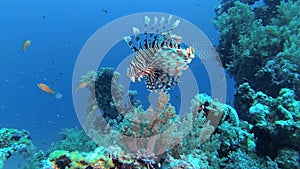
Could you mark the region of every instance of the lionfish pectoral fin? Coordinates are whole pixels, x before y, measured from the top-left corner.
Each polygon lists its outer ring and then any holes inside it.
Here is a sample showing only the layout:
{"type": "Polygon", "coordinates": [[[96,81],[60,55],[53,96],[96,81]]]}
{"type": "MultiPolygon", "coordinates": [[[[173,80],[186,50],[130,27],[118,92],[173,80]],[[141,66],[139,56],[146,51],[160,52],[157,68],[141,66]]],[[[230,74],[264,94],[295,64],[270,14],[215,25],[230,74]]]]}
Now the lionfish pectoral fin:
{"type": "Polygon", "coordinates": [[[135,82],[135,78],[133,77],[131,77],[131,81],[134,82],[135,82]]]}
{"type": "Polygon", "coordinates": [[[181,69],[186,70],[190,67],[187,65],[186,65],[181,69]]]}
{"type": "Polygon", "coordinates": [[[190,56],[188,57],[193,58],[195,57],[194,53],[195,55],[195,50],[193,46],[189,46],[191,47],[187,48],[187,52],[190,56]]]}
{"type": "Polygon", "coordinates": [[[167,21],[168,26],[170,24],[172,19],[172,15],[170,15],[167,21]]]}
{"type": "Polygon", "coordinates": [[[146,86],[147,89],[152,92],[165,91],[172,89],[177,83],[177,79],[175,77],[171,76],[167,73],[162,70],[158,69],[154,69],[156,70],[153,70],[152,74],[149,74],[147,75],[145,80],[146,86]]]}

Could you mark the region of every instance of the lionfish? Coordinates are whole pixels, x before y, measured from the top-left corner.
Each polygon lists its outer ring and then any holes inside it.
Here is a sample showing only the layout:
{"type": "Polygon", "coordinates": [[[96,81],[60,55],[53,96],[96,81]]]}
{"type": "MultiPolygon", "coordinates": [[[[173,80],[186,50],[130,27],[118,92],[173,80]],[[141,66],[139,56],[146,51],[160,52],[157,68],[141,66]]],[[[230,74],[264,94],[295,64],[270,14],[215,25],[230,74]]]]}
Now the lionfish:
{"type": "Polygon", "coordinates": [[[195,56],[193,47],[189,47],[185,49],[182,48],[182,37],[172,34],[172,30],[178,27],[180,20],[177,20],[171,24],[172,18],[171,14],[167,20],[163,17],[158,22],[158,18],[155,16],[152,24],[150,27],[150,18],[147,16],[145,16],[144,25],[144,33],[140,33],[140,31],[137,27],[133,27],[134,38],[132,38],[129,36],[124,37],[124,39],[128,45],[135,53],[135,57],[130,63],[130,65],[127,71],[127,75],[134,83],[136,79],[141,82],[141,78],[145,78],[146,87],[149,91],[154,92],[164,91],[172,89],[178,82],[183,70],[187,69],[189,64],[195,56]],[[150,32],[146,30],[150,28],[150,32]]]}

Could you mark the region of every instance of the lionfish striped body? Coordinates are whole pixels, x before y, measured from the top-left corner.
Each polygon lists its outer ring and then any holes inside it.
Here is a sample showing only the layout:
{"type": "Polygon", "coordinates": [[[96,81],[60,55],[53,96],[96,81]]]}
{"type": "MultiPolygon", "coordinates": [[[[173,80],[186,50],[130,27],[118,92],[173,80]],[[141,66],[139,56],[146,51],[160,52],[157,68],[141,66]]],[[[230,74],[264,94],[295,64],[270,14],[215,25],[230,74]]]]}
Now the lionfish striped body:
{"type": "Polygon", "coordinates": [[[178,82],[183,70],[187,69],[189,64],[194,57],[194,49],[191,47],[184,49],[181,48],[182,38],[179,36],[172,34],[171,35],[171,31],[176,28],[179,24],[181,20],[177,20],[171,25],[172,15],[171,15],[166,22],[163,16],[158,24],[158,17],[155,17],[152,25],[150,29],[152,32],[148,33],[146,29],[148,28],[151,19],[147,16],[145,16],[145,30],[143,34],[140,34],[140,30],[133,26],[133,30],[135,38],[132,38],[129,36],[124,37],[124,39],[128,45],[136,54],[134,58],[130,63],[128,70],[127,75],[134,83],[136,79],[141,82],[141,78],[145,78],[146,86],[148,90],[157,92],[160,91],[164,91],[172,89],[178,82]],[[159,29],[165,30],[164,32],[159,29]]]}

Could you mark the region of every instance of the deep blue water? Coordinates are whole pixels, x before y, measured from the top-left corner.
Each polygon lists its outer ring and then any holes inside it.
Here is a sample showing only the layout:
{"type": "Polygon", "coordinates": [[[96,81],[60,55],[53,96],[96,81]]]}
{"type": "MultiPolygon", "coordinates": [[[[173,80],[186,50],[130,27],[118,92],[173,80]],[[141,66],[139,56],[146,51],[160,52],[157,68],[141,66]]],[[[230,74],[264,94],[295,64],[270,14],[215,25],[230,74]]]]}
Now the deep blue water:
{"type": "MultiPolygon", "coordinates": [[[[156,12],[169,13],[183,18],[191,22],[203,31],[211,40],[215,45],[217,42],[217,32],[212,24],[212,20],[214,16],[214,7],[218,4],[218,0],[201,0],[181,1],[177,0],[169,1],[160,1],[156,0],[150,1],[132,0],[130,1],[118,0],[111,1],[107,0],[91,0],[87,1],[81,0],[74,1],[68,0],[63,1],[59,0],[28,1],[12,0],[2,0],[0,3],[0,21],[1,25],[0,38],[0,56],[1,60],[0,73],[0,127],[9,127],[29,130],[34,143],[38,149],[47,149],[48,145],[61,138],[56,134],[63,128],[80,127],[73,107],[72,98],[72,75],[75,62],[81,49],[84,44],[93,33],[106,24],[116,19],[130,14],[142,12],[156,12]],[[40,90],[37,86],[38,83],[45,83],[55,90],[63,94],[62,99],[56,99],[40,90]],[[23,53],[21,49],[23,42],[29,38],[32,42],[28,49],[23,53]],[[102,9],[103,9],[107,10],[106,14],[102,9]]],[[[200,91],[210,93],[210,89],[203,79],[200,91]]],[[[201,66],[195,65],[191,68],[200,72],[205,72],[201,66]]],[[[230,89],[232,98],[233,87],[231,85],[230,89]]],[[[122,59],[120,55],[115,59],[122,59]]],[[[206,74],[201,75],[204,79],[206,74]]]]}

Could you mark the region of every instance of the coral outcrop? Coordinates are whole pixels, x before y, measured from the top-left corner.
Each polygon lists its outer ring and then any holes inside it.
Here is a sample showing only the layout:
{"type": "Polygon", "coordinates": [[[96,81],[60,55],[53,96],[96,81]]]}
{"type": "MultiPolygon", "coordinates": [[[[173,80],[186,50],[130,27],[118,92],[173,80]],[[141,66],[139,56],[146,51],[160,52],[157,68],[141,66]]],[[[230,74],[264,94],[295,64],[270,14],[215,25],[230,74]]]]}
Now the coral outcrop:
{"type": "MultiPolygon", "coordinates": [[[[278,159],[278,157],[281,161],[285,160],[287,162],[290,160],[287,158],[283,159],[282,154],[297,152],[300,152],[300,113],[300,101],[295,99],[295,93],[293,90],[286,88],[282,88],[279,93],[277,99],[267,95],[260,91],[256,92],[250,87],[249,83],[244,83],[239,86],[237,90],[236,99],[236,103],[237,107],[240,107],[239,112],[244,115],[244,119],[255,126],[252,131],[257,139],[257,148],[256,150],[259,154],[266,155],[274,159],[278,159]],[[242,105],[244,106],[237,106],[242,105]]],[[[300,159],[299,154],[296,153],[295,159],[300,159]]],[[[294,164],[294,165],[299,167],[299,162],[294,164]]]]}
{"type": "Polygon", "coordinates": [[[11,128],[4,128],[0,129],[0,168],[4,167],[4,162],[13,155],[15,154],[19,154],[23,156],[24,158],[28,158],[30,156],[34,153],[34,149],[35,147],[33,145],[28,131],[24,130],[20,130],[11,128]]]}
{"type": "Polygon", "coordinates": [[[270,1],[264,0],[264,3],[255,4],[254,1],[222,1],[221,5],[216,10],[217,15],[215,23],[220,32],[220,44],[218,48],[220,52],[221,59],[227,70],[236,80],[237,86],[245,82],[249,82],[254,90],[261,91],[270,96],[276,97],[282,88],[288,88],[295,91],[296,96],[299,98],[300,94],[300,67],[299,69],[300,61],[300,37],[299,29],[300,23],[299,21],[300,13],[298,9],[300,5],[299,1],[283,1],[278,0],[274,1],[270,1]]]}
{"type": "MultiPolygon", "coordinates": [[[[255,152],[261,157],[265,157],[269,158],[275,162],[279,168],[300,168],[299,155],[299,130],[300,126],[299,119],[300,106],[299,102],[300,94],[300,43],[299,39],[300,35],[299,29],[300,25],[299,19],[300,15],[299,9],[300,1],[288,0],[267,0],[259,1],[249,0],[237,1],[231,0],[227,1],[223,0],[216,10],[217,15],[214,21],[220,32],[220,44],[218,48],[223,64],[229,73],[235,78],[237,89],[235,96],[235,107],[240,118],[247,121],[253,126],[250,131],[253,135],[256,145],[255,152]]],[[[231,157],[237,156],[233,152],[231,157]]],[[[252,165],[254,169],[256,165],[252,165]]]]}
{"type": "MultiPolygon", "coordinates": [[[[245,168],[245,166],[241,166],[241,162],[247,162],[249,168],[253,167],[262,168],[275,168],[282,162],[282,158],[277,158],[278,164],[269,158],[262,156],[256,153],[256,140],[252,132],[254,126],[245,121],[241,121],[238,116],[236,111],[232,107],[217,101],[204,94],[197,94],[191,102],[190,112],[188,112],[184,115],[178,115],[175,111],[174,107],[169,103],[170,96],[163,92],[158,95],[157,100],[155,105],[145,110],[138,104],[134,104],[125,111],[117,111],[124,117],[118,123],[118,127],[112,127],[116,123],[115,119],[108,120],[105,118],[98,117],[106,111],[98,107],[98,111],[88,108],[86,122],[90,128],[86,129],[87,133],[98,145],[94,150],[89,150],[85,151],[80,148],[76,151],[64,147],[60,150],[54,150],[42,160],[42,165],[46,168],[144,168],[209,168],[213,169],[218,168],[245,168]]],[[[70,147],[74,141],[74,147],[80,146],[76,143],[85,142],[87,136],[71,139],[70,147]]],[[[129,102],[139,102],[134,100],[134,96],[138,92],[131,92],[129,102]]],[[[123,91],[122,87],[115,82],[113,84],[120,87],[117,91],[123,91]]],[[[121,107],[126,107],[120,100],[117,105],[121,107]]],[[[61,141],[61,143],[66,143],[69,137],[65,137],[65,141],[61,141]]],[[[92,98],[87,101],[95,103],[92,98]]],[[[106,103],[113,106],[115,103],[106,103]]],[[[116,71],[110,74],[118,74],[116,71]]],[[[92,97],[96,99],[94,95],[91,92],[92,97]]]]}

